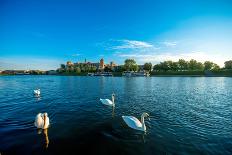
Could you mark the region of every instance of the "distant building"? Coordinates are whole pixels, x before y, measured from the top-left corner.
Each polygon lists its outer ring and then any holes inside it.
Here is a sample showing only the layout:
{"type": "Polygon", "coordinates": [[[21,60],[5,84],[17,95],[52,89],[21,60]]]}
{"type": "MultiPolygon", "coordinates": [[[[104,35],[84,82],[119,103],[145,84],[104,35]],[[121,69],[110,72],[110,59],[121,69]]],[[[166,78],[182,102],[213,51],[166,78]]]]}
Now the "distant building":
{"type": "Polygon", "coordinates": [[[81,65],[81,66],[83,65],[87,65],[91,67],[96,67],[98,71],[99,70],[103,71],[105,68],[106,67],[111,68],[109,69],[113,70],[118,66],[112,61],[111,60],[110,64],[106,64],[104,63],[104,59],[102,59],[104,58],[100,59],[100,62],[96,62],[92,63],[93,62],[87,62],[86,58],[84,61],[84,64],[83,62],[79,62],[73,63],[71,61],[67,61],[66,66],[66,68],[71,67],[73,67],[81,65]]]}
{"type": "Polygon", "coordinates": [[[100,67],[100,63],[92,63],[92,66],[94,66],[98,69],[100,67]]]}
{"type": "Polygon", "coordinates": [[[106,67],[104,65],[104,61],[103,57],[100,61],[100,64],[99,69],[102,70],[106,67]]]}
{"type": "Polygon", "coordinates": [[[67,61],[66,66],[69,66],[67,67],[72,66],[74,65],[71,61],[67,61]]]}

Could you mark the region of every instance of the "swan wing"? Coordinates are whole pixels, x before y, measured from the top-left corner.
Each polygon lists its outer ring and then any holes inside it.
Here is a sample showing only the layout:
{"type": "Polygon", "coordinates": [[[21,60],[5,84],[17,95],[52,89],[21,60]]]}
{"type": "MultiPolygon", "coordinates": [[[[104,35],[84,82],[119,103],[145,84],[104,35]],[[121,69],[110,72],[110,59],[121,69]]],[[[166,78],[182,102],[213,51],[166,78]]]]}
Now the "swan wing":
{"type": "Polygon", "coordinates": [[[136,129],[140,130],[142,127],[142,125],[140,121],[136,118],[132,116],[122,116],[123,119],[128,126],[134,129],[136,129]]]}
{"type": "Polygon", "coordinates": [[[36,94],[40,95],[40,90],[34,90],[34,94],[36,94]]]}
{"type": "Polygon", "coordinates": [[[36,116],[34,125],[38,128],[42,128],[43,126],[44,121],[42,117],[42,114],[40,113],[38,114],[36,115],[38,116],[36,116]]]}
{"type": "Polygon", "coordinates": [[[113,104],[113,102],[111,100],[107,99],[100,99],[101,103],[105,105],[108,105],[112,106],[113,104]]]}

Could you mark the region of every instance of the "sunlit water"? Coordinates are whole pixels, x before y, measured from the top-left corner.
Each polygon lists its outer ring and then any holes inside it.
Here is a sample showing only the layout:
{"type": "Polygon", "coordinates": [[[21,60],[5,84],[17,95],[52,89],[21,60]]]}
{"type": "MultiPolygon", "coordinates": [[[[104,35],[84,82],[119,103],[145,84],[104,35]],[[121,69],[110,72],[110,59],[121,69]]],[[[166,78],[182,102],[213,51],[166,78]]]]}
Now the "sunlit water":
{"type": "Polygon", "coordinates": [[[0,153],[4,154],[81,154],[79,153],[108,155],[112,154],[192,154],[232,154],[232,78],[216,77],[140,77],[133,78],[115,77],[88,77],[66,76],[1,76],[0,82],[0,153]],[[146,119],[147,132],[145,133],[131,129],[123,122],[121,115],[132,115],[140,118],[142,112],[146,112],[150,114],[150,121],[146,119]],[[46,111],[50,119],[50,126],[47,132],[37,130],[34,126],[34,120],[37,113],[46,111]],[[116,95],[116,107],[113,113],[112,108],[103,105],[99,102],[99,98],[110,98],[113,91],[116,95]],[[41,97],[38,98],[33,95],[34,88],[41,88],[41,97]]]}

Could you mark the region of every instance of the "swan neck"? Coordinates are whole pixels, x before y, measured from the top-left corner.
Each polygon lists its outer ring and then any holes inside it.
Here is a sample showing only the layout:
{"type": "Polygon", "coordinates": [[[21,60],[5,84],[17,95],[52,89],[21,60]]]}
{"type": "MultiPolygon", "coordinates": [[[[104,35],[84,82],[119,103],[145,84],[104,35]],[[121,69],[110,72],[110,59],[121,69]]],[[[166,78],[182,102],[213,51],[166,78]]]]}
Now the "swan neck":
{"type": "Polygon", "coordinates": [[[144,115],[142,115],[141,118],[142,127],[145,132],[146,130],[146,128],[144,120],[144,115]]]}
{"type": "Polygon", "coordinates": [[[44,123],[43,127],[45,127],[46,121],[46,116],[44,116],[44,123]]]}
{"type": "Polygon", "coordinates": [[[114,96],[112,94],[112,101],[114,105],[114,96]]]}

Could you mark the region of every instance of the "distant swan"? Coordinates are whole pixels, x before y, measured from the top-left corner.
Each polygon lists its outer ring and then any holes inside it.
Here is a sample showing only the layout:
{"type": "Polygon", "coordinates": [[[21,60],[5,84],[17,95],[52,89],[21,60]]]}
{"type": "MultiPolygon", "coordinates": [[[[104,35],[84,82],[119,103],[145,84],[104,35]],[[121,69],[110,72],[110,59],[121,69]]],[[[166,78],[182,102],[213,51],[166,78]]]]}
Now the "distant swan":
{"type": "Polygon", "coordinates": [[[34,125],[38,128],[45,129],[47,129],[49,125],[49,116],[48,118],[47,113],[42,113],[44,114],[40,113],[38,114],[37,115],[35,119],[34,125]]]}
{"type": "Polygon", "coordinates": [[[145,133],[146,129],[145,123],[144,121],[144,117],[148,117],[150,116],[146,113],[143,113],[141,116],[141,122],[136,118],[133,116],[122,116],[123,119],[128,126],[134,129],[144,131],[145,133]]]}
{"type": "Polygon", "coordinates": [[[108,99],[100,99],[100,100],[102,104],[115,107],[114,98],[115,100],[115,95],[113,92],[112,97],[112,101],[108,99]]]}
{"type": "Polygon", "coordinates": [[[34,89],[34,94],[38,96],[40,96],[40,89],[36,89],[35,91],[34,89]]]}

